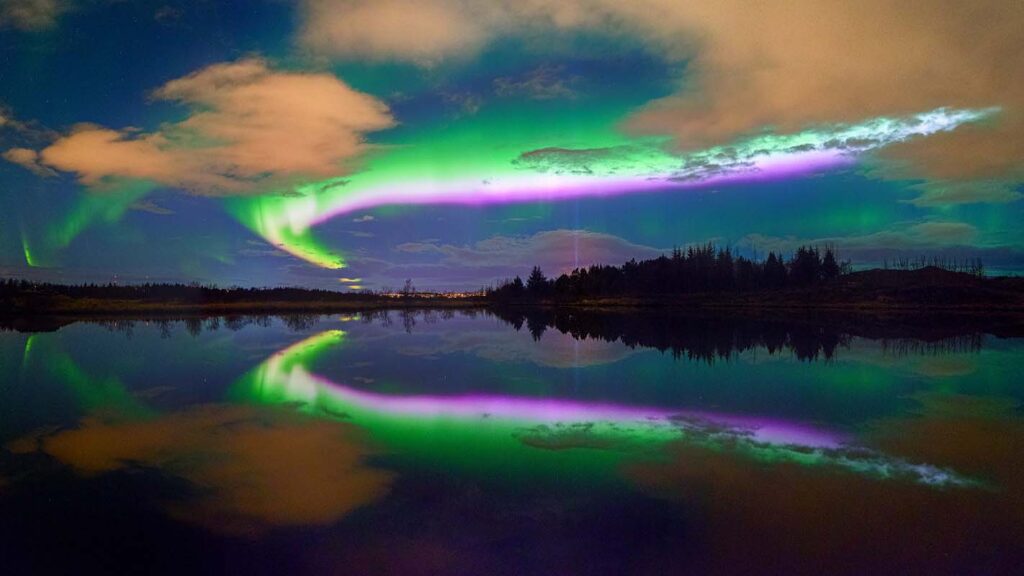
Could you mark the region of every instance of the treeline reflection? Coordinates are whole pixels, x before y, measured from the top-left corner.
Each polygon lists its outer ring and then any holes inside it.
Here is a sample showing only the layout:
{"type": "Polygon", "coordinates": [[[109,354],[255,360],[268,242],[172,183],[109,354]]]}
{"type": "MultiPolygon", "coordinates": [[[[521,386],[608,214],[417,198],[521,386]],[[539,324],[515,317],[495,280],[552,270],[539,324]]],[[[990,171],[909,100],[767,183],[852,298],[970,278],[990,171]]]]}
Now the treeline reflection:
{"type": "MultiPolygon", "coordinates": [[[[748,350],[763,350],[769,354],[790,354],[802,361],[831,360],[855,338],[878,340],[884,352],[892,355],[961,353],[980,351],[987,331],[984,323],[964,319],[942,319],[918,317],[874,318],[851,316],[819,316],[812,318],[790,319],[723,316],[680,315],[654,311],[596,312],[567,309],[516,308],[496,310],[492,313],[518,330],[526,330],[539,342],[547,330],[554,330],[577,339],[594,339],[621,343],[632,348],[643,347],[671,353],[674,357],[710,362],[729,359],[748,350]]],[[[1022,336],[1024,332],[1015,324],[999,323],[994,332],[1002,336],[1022,336]]]]}
{"type": "Polygon", "coordinates": [[[986,334],[998,337],[1024,337],[1024,323],[1020,319],[953,316],[920,315],[887,317],[818,314],[804,317],[750,317],[738,315],[708,315],[671,313],[657,310],[595,311],[561,308],[516,307],[488,309],[419,309],[377,310],[340,316],[319,314],[195,316],[163,316],[151,318],[27,319],[0,322],[0,329],[28,332],[53,331],[75,322],[88,322],[132,338],[139,326],[155,327],[164,339],[181,332],[196,337],[205,332],[238,331],[250,326],[267,328],[276,324],[298,333],[310,332],[327,321],[366,324],[409,333],[435,330],[434,325],[458,318],[471,319],[492,318],[518,332],[527,332],[539,345],[549,330],[576,338],[620,343],[631,348],[649,348],[671,353],[674,357],[709,362],[726,361],[745,351],[762,350],[770,355],[788,354],[802,361],[832,360],[856,338],[878,341],[883,353],[894,355],[934,355],[977,352],[984,346],[986,334]]]}

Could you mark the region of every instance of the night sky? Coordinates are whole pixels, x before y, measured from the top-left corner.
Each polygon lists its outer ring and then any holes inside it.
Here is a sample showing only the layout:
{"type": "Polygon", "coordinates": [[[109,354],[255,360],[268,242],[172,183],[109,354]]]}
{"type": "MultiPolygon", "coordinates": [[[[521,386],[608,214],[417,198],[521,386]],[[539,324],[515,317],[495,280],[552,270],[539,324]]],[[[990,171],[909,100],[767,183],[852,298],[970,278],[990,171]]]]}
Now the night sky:
{"type": "Polygon", "coordinates": [[[793,249],[802,243],[831,244],[856,266],[872,266],[897,256],[981,257],[990,273],[1024,272],[1024,4],[1018,0],[826,1],[531,0],[0,0],[0,275],[67,282],[199,281],[227,285],[298,285],[358,290],[397,287],[408,277],[421,289],[477,288],[540,265],[551,275],[585,265],[656,256],[674,247],[711,241],[750,256],[793,249]]]}

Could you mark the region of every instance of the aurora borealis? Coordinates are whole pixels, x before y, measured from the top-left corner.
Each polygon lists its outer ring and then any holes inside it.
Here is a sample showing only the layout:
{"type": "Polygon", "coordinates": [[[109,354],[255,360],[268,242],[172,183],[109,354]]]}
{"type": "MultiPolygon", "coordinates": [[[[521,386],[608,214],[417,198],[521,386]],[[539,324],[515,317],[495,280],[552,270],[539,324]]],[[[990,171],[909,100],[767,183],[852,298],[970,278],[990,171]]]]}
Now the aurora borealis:
{"type": "Polygon", "coordinates": [[[177,1],[17,0],[0,7],[0,252],[0,275],[64,281],[165,280],[247,285],[297,285],[381,289],[412,278],[421,289],[477,288],[539,264],[552,274],[580,265],[649,257],[677,245],[714,241],[749,255],[791,249],[804,242],[833,244],[857,265],[869,266],[896,255],[981,257],[990,271],[1016,274],[1024,265],[1023,204],[1024,86],[1017,71],[1024,63],[1024,11],[1017,2],[987,0],[968,10],[956,2],[829,4],[799,1],[746,8],[735,2],[676,3],[647,0],[628,7],[601,0],[506,2],[313,0],[234,3],[177,1]]]}

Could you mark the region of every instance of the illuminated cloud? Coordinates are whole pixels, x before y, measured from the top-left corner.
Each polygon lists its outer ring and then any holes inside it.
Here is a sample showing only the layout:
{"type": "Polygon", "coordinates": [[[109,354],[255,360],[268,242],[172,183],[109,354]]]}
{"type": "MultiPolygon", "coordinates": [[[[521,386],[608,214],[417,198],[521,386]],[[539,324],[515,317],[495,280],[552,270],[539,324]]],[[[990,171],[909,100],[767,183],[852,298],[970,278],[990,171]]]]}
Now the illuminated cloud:
{"type": "MultiPolygon", "coordinates": [[[[361,285],[376,288],[402,286],[406,278],[413,278],[418,288],[425,290],[476,290],[517,274],[525,276],[533,265],[539,265],[549,276],[570,271],[575,267],[608,262],[620,263],[635,258],[657,257],[663,253],[661,249],[633,243],[617,236],[583,230],[560,229],[541,232],[528,236],[494,236],[469,244],[459,245],[430,240],[400,243],[385,259],[356,256],[346,263],[351,275],[358,275],[361,285]]],[[[287,273],[304,282],[314,279],[329,278],[334,282],[338,274],[329,266],[322,269],[303,264],[293,264],[286,268],[287,273]]]]}
{"type": "Polygon", "coordinates": [[[25,121],[18,119],[11,110],[0,102],[0,137],[11,137],[24,145],[49,141],[56,137],[55,133],[35,121],[25,121]]]}
{"type": "Polygon", "coordinates": [[[39,155],[35,150],[24,148],[12,148],[3,153],[2,156],[5,160],[19,165],[42,177],[50,177],[56,174],[53,170],[39,163],[39,155]]]}
{"type": "MultiPolygon", "coordinates": [[[[358,0],[306,0],[305,5],[305,27],[300,38],[306,46],[323,53],[347,57],[365,57],[383,59],[409,59],[427,63],[435,62],[441,58],[477,51],[489,35],[481,22],[481,13],[474,9],[475,4],[455,1],[383,0],[369,2],[358,0]]],[[[486,4],[479,4],[481,10],[490,11],[486,4]]]]}
{"type": "Polygon", "coordinates": [[[430,340],[411,345],[396,341],[396,351],[404,355],[430,358],[445,354],[470,353],[487,360],[498,362],[529,362],[537,365],[558,368],[577,368],[613,364],[637,353],[638,349],[596,338],[579,339],[556,330],[546,330],[537,338],[542,343],[538,345],[527,326],[513,337],[508,337],[507,326],[494,325],[487,329],[475,327],[453,331],[448,330],[430,331],[430,325],[425,323],[423,327],[417,329],[417,334],[430,334],[430,340]],[[502,337],[498,338],[498,332],[503,332],[502,337]]]}
{"type": "Polygon", "coordinates": [[[956,259],[981,258],[988,267],[1019,266],[1024,260],[1024,253],[1015,246],[1004,244],[991,244],[985,239],[982,231],[969,223],[950,221],[902,222],[886,229],[867,234],[810,238],[768,236],[760,234],[749,234],[739,240],[738,245],[765,254],[769,251],[786,254],[803,245],[832,246],[837,248],[842,258],[851,259],[856,263],[880,263],[884,260],[899,256],[914,258],[937,255],[956,259]]]}
{"type": "MultiPolygon", "coordinates": [[[[851,123],[874,117],[900,115],[942,107],[1001,108],[1004,114],[990,125],[936,139],[906,143],[893,154],[913,160],[912,170],[922,177],[961,180],[975,178],[1013,182],[1021,179],[1024,144],[1024,75],[1013,73],[1024,68],[1024,9],[1017,0],[984,0],[968,3],[952,0],[924,0],[894,3],[882,0],[853,3],[823,3],[816,0],[777,2],[641,0],[627,3],[604,0],[533,0],[525,2],[448,0],[401,1],[307,0],[302,42],[314,49],[343,58],[404,59],[426,63],[478,53],[484,44],[505,37],[533,38],[562,31],[588,31],[639,38],[668,59],[688,62],[683,90],[647,105],[626,123],[630,129],[641,133],[673,136],[679,149],[694,150],[720,145],[742,136],[760,133],[794,133],[820,124],[851,123]]],[[[991,198],[982,190],[977,201],[991,198]]]]}
{"type": "Polygon", "coordinates": [[[913,186],[922,194],[908,202],[921,207],[929,207],[946,206],[954,204],[967,204],[983,202],[988,203],[1007,203],[1017,201],[1024,197],[1018,190],[1022,184],[1004,181],[981,180],[983,181],[929,181],[913,186]]]}
{"type": "Polygon", "coordinates": [[[374,502],[386,494],[392,475],[366,466],[363,462],[370,452],[363,446],[359,431],[349,425],[314,421],[291,414],[243,407],[209,405],[144,420],[111,421],[89,417],[77,427],[38,439],[41,450],[88,476],[139,466],[149,467],[190,482],[201,489],[194,498],[168,503],[169,514],[227,532],[250,532],[281,525],[330,524],[358,507],[374,502]]]}
{"type": "Polygon", "coordinates": [[[77,173],[81,182],[89,186],[100,184],[105,179],[116,177],[195,186],[194,179],[203,177],[199,171],[198,158],[192,157],[186,152],[170,148],[165,137],[158,133],[133,137],[131,131],[119,131],[83,123],[39,153],[43,163],[61,171],[77,173]]]}
{"type": "Polygon", "coordinates": [[[274,71],[263,60],[252,58],[230,63],[213,65],[183,78],[170,81],[152,94],[155,99],[174,101],[189,108],[191,113],[180,122],[163,125],[158,131],[146,133],[131,129],[118,130],[82,124],[40,152],[43,163],[58,170],[77,173],[82,183],[92,186],[112,177],[149,180],[169,187],[183,188],[201,194],[241,194],[263,191],[290,181],[335,176],[351,169],[346,163],[367,150],[363,134],[390,127],[394,123],[385,105],[368,95],[354,90],[330,74],[274,71]]]}
{"type": "Polygon", "coordinates": [[[543,100],[562,98],[570,99],[577,97],[577,91],[571,86],[579,80],[574,77],[564,78],[565,73],[563,67],[553,66],[542,66],[522,76],[496,78],[493,82],[494,91],[498,96],[507,97],[523,96],[530,99],[543,100]]]}
{"type": "Polygon", "coordinates": [[[0,5],[0,27],[8,26],[27,31],[51,28],[56,24],[58,17],[68,9],[70,5],[69,0],[4,0],[0,5]]]}
{"type": "Polygon", "coordinates": [[[890,249],[914,249],[953,245],[963,245],[973,240],[979,232],[973,225],[961,222],[939,221],[932,221],[898,227],[865,235],[823,238],[812,240],[789,238],[774,238],[756,234],[749,235],[741,242],[761,251],[771,251],[787,253],[802,245],[810,244],[817,245],[833,245],[841,249],[875,248],[880,246],[890,249]]]}
{"type": "Polygon", "coordinates": [[[171,215],[175,213],[174,211],[159,205],[154,202],[147,200],[143,200],[135,202],[129,206],[129,209],[159,215],[171,215]]]}
{"type": "Polygon", "coordinates": [[[468,246],[442,245],[435,243],[404,243],[396,247],[396,251],[414,254],[427,254],[441,256],[441,264],[456,265],[462,267],[488,267],[505,268],[538,265],[550,274],[566,272],[578,267],[611,262],[624,262],[632,258],[642,259],[656,257],[664,251],[651,247],[634,244],[614,235],[581,230],[568,230],[563,229],[542,232],[526,237],[494,236],[468,246]]]}
{"type": "Polygon", "coordinates": [[[166,5],[157,9],[154,13],[154,20],[165,25],[171,25],[181,20],[185,13],[184,9],[168,5],[166,5]]]}

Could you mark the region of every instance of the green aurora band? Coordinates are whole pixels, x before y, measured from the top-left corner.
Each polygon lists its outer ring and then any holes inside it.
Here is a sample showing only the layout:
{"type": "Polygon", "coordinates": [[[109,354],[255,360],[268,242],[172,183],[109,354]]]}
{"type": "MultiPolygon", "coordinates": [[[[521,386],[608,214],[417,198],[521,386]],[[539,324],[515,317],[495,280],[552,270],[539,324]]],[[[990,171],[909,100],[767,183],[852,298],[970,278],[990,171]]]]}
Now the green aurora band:
{"type": "Polygon", "coordinates": [[[285,193],[229,200],[227,208],[238,220],[269,243],[317,266],[334,270],[346,266],[344,257],[316,240],[310,229],[339,215],[390,205],[464,204],[469,205],[551,201],[643,191],[695,188],[736,181],[767,180],[796,176],[853,164],[864,154],[893,143],[950,130],[991,117],[998,109],[940,109],[905,117],[872,119],[856,124],[834,125],[785,135],[761,134],[727,145],[683,154],[672,152],[664,138],[628,138],[612,128],[621,118],[621,111],[573,111],[573,124],[555,116],[560,111],[508,105],[495,107],[453,125],[436,125],[411,135],[411,141],[382,145],[355,174],[297,186],[285,193]]]}
{"type": "Polygon", "coordinates": [[[45,227],[40,234],[34,233],[23,224],[21,231],[21,240],[25,261],[31,267],[43,267],[55,265],[59,252],[66,248],[85,230],[98,223],[112,224],[118,221],[131,206],[151,192],[157,186],[147,181],[129,181],[125,180],[105,187],[101,190],[85,190],[68,212],[45,227]]]}

